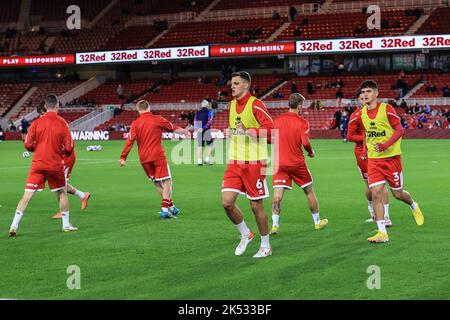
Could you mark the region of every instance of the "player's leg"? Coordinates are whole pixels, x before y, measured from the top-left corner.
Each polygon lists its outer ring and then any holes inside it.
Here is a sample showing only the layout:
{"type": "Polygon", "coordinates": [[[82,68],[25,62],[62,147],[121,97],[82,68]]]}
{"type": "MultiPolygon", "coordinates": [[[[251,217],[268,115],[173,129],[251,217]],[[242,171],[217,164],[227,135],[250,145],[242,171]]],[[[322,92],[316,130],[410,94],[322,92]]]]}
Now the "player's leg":
{"type": "Polygon", "coordinates": [[[374,185],[369,185],[371,189],[372,193],[373,207],[377,225],[378,231],[376,235],[368,238],[368,241],[376,243],[385,242],[389,240],[387,233],[384,216],[383,194],[385,187],[385,181],[380,182],[372,184],[374,185]]]}
{"type": "Polygon", "coordinates": [[[242,181],[247,194],[247,197],[250,201],[251,207],[260,233],[261,243],[259,250],[253,257],[256,258],[263,258],[272,254],[272,249],[270,245],[269,237],[268,219],[264,209],[262,199],[269,197],[269,191],[267,185],[265,173],[266,168],[266,164],[262,163],[256,163],[252,164],[247,164],[243,165],[244,169],[242,171],[242,181]]]}
{"type": "Polygon", "coordinates": [[[73,195],[77,197],[81,200],[82,204],[81,208],[82,210],[86,208],[88,204],[88,201],[90,197],[91,196],[89,192],[84,192],[77,189],[71,185],[69,184],[67,184],[67,193],[73,195]]]}
{"type": "Polygon", "coordinates": [[[204,131],[202,130],[203,131],[198,131],[197,142],[198,147],[197,148],[197,165],[201,166],[202,164],[203,166],[203,154],[204,136],[204,131]]]}
{"type": "Polygon", "coordinates": [[[384,208],[384,213],[385,223],[386,227],[390,227],[392,226],[392,222],[390,218],[389,211],[389,206],[388,195],[387,186],[386,186],[383,191],[383,198],[382,200],[384,208]]]}
{"type": "Polygon", "coordinates": [[[314,224],[315,229],[318,230],[324,228],[328,223],[328,219],[320,219],[319,206],[319,204],[316,196],[314,191],[312,181],[311,184],[309,184],[302,188],[304,192],[307,199],[308,205],[309,208],[313,218],[314,224]]]}
{"type": "Polygon", "coordinates": [[[272,201],[272,227],[270,233],[271,234],[277,234],[279,230],[279,220],[281,212],[281,204],[283,197],[285,189],[281,187],[274,188],[274,193],[272,201]]]}
{"type": "Polygon", "coordinates": [[[365,184],[365,194],[368,204],[367,208],[371,216],[371,218],[366,220],[366,222],[375,222],[376,220],[373,208],[373,204],[372,193],[369,187],[366,179],[364,180],[365,184]]]}
{"type": "Polygon", "coordinates": [[[368,159],[368,179],[367,179],[370,190],[371,190],[374,214],[375,216],[378,229],[377,233],[373,236],[366,239],[370,242],[376,243],[380,243],[387,242],[389,239],[386,228],[384,216],[383,194],[386,187],[386,170],[385,159],[368,159]]]}
{"type": "Polygon", "coordinates": [[[13,237],[17,235],[17,231],[19,227],[20,220],[21,220],[26,209],[29,203],[33,197],[36,191],[32,191],[26,190],[25,191],[21,199],[18,204],[12,223],[10,227],[9,236],[13,237]]]}
{"type": "Polygon", "coordinates": [[[172,190],[173,183],[169,166],[166,159],[161,160],[155,161],[152,163],[154,167],[154,177],[155,187],[157,182],[160,182],[161,188],[162,203],[161,208],[160,214],[161,218],[171,218],[176,216],[180,213],[180,209],[176,208],[172,199],[173,189],[172,190]]]}
{"type": "Polygon", "coordinates": [[[62,227],[63,231],[68,232],[73,231],[77,231],[78,229],[70,224],[69,202],[67,192],[66,182],[66,178],[64,170],[53,172],[46,172],[46,177],[48,181],[49,187],[51,191],[55,193],[59,203],[61,213],[62,223],[62,227]]]}
{"type": "Polygon", "coordinates": [[[205,161],[206,164],[210,165],[212,164],[211,159],[212,149],[213,139],[211,133],[211,129],[209,129],[205,134],[205,136],[207,148],[206,154],[205,161]]]}
{"type": "Polygon", "coordinates": [[[420,227],[424,222],[424,218],[418,204],[412,199],[411,195],[407,191],[403,189],[403,178],[401,158],[400,157],[396,157],[389,160],[387,166],[388,168],[387,172],[386,177],[391,189],[392,194],[396,199],[401,201],[409,205],[412,211],[414,218],[416,222],[420,227]]]}
{"type": "Polygon", "coordinates": [[[12,237],[16,236],[20,221],[21,220],[28,205],[35,193],[35,192],[44,190],[46,178],[42,172],[30,169],[26,182],[25,190],[23,195],[17,206],[13,221],[10,227],[9,236],[12,237]]]}
{"type": "Polygon", "coordinates": [[[235,250],[235,255],[242,255],[245,251],[249,243],[253,240],[254,236],[253,232],[248,227],[245,221],[242,213],[240,209],[236,204],[236,201],[239,194],[245,194],[244,191],[241,175],[241,170],[239,165],[235,164],[228,164],[227,168],[224,175],[221,194],[221,202],[226,214],[239,231],[241,240],[235,250]]]}
{"type": "Polygon", "coordinates": [[[162,199],[163,197],[163,186],[161,182],[159,181],[153,181],[155,187],[158,193],[161,197],[162,199]]]}
{"type": "Polygon", "coordinates": [[[203,165],[203,155],[202,157],[203,152],[203,148],[200,144],[197,148],[197,165],[199,165],[199,166],[203,165]]]}
{"type": "Polygon", "coordinates": [[[271,234],[275,234],[279,232],[279,222],[281,210],[281,203],[285,190],[292,190],[292,178],[289,173],[286,167],[279,167],[275,173],[273,177],[273,184],[274,194],[272,202],[272,225],[271,234]]]}
{"type": "Polygon", "coordinates": [[[228,217],[236,227],[240,233],[240,241],[238,245],[235,250],[235,255],[241,255],[245,252],[248,245],[254,238],[254,234],[248,227],[245,221],[242,213],[240,209],[236,204],[236,202],[239,192],[231,191],[226,191],[225,192],[223,188],[221,196],[222,205],[228,217]]]}

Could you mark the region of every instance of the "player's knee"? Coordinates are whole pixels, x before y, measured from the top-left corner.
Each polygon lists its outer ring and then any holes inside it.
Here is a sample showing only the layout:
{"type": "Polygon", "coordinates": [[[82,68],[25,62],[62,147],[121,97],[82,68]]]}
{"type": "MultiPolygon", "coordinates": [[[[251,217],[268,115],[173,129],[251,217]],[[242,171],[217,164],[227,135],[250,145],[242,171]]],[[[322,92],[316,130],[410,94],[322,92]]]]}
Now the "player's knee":
{"type": "Polygon", "coordinates": [[[251,208],[254,213],[255,213],[259,212],[262,208],[262,202],[260,201],[251,201],[251,208]]]}
{"type": "Polygon", "coordinates": [[[225,211],[229,212],[230,211],[234,208],[235,205],[234,202],[224,199],[222,199],[222,205],[225,210],[225,211]]]}
{"type": "Polygon", "coordinates": [[[398,200],[402,200],[403,198],[402,190],[392,190],[392,194],[394,197],[395,198],[398,200]]]}

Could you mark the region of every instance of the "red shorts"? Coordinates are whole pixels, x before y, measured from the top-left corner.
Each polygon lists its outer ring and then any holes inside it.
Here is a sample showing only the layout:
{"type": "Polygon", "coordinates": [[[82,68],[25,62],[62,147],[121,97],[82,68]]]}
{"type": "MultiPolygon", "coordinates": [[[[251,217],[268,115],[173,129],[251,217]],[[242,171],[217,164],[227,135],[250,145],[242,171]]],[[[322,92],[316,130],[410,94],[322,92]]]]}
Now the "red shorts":
{"type": "Polygon", "coordinates": [[[171,174],[169,166],[166,159],[162,159],[160,160],[154,161],[141,164],[148,178],[154,182],[157,181],[161,181],[169,179],[171,179],[171,174]]]}
{"type": "Polygon", "coordinates": [[[65,159],[69,161],[65,162],[65,175],[67,180],[71,179],[70,178],[73,167],[74,167],[76,158],[75,157],[71,157],[67,159],[65,159]]]}
{"type": "Polygon", "coordinates": [[[30,169],[28,177],[26,183],[25,190],[34,192],[37,191],[42,191],[45,187],[45,182],[48,181],[49,188],[53,192],[58,191],[66,186],[66,180],[64,170],[56,171],[38,170],[34,169],[30,169]]]}
{"type": "Polygon", "coordinates": [[[257,200],[269,197],[269,191],[267,186],[265,170],[267,165],[264,163],[238,164],[234,163],[229,163],[225,172],[222,185],[222,192],[230,191],[242,194],[246,194],[248,199],[253,200],[257,200]]]}
{"type": "Polygon", "coordinates": [[[278,170],[273,177],[273,188],[283,188],[292,189],[292,179],[299,187],[304,188],[313,183],[312,177],[305,163],[304,165],[294,167],[280,166],[278,170]]]}
{"type": "Polygon", "coordinates": [[[368,183],[370,187],[381,184],[388,183],[392,190],[398,190],[403,188],[402,162],[400,156],[396,156],[390,158],[368,159],[368,183]]]}
{"type": "Polygon", "coordinates": [[[355,149],[355,155],[358,168],[363,179],[366,180],[368,179],[368,161],[367,159],[363,160],[361,158],[362,150],[359,150],[355,149]]]}

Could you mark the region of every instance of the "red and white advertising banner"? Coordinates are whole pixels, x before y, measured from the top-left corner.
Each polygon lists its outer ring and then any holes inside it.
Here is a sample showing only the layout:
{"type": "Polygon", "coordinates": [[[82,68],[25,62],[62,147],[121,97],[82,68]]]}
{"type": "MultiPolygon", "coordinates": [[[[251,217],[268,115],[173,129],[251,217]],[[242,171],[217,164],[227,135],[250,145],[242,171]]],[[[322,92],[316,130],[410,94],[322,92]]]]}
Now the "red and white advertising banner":
{"type": "Polygon", "coordinates": [[[4,57],[0,57],[0,67],[28,66],[38,66],[61,65],[75,64],[75,54],[68,54],[66,55],[53,55],[31,56],[18,56],[4,57]]]}
{"type": "Polygon", "coordinates": [[[443,49],[450,48],[450,35],[428,35],[424,36],[409,36],[393,37],[346,39],[322,40],[297,41],[297,45],[296,52],[300,54],[315,53],[341,52],[364,51],[387,51],[396,50],[419,49],[443,49]]]}
{"type": "Polygon", "coordinates": [[[210,45],[210,53],[211,57],[241,56],[265,55],[282,54],[286,54],[295,53],[295,42],[279,42],[275,43],[251,44],[242,44],[220,45],[210,45]]]}
{"type": "Polygon", "coordinates": [[[99,52],[76,53],[76,64],[82,64],[107,63],[114,63],[135,62],[146,61],[169,60],[182,59],[205,58],[209,58],[209,51],[208,46],[197,46],[193,47],[177,47],[169,48],[147,49],[126,50],[99,52]]]}

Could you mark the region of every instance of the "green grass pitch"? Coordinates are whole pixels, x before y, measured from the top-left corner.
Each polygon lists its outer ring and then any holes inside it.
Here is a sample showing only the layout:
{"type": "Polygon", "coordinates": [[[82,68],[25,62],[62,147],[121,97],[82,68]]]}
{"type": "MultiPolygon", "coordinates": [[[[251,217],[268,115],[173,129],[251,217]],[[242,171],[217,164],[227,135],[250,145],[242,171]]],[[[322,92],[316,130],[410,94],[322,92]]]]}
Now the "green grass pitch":
{"type": "MultiPolygon", "coordinates": [[[[22,157],[23,148],[20,142],[0,142],[0,298],[29,299],[449,299],[450,231],[450,140],[403,140],[404,186],[420,204],[425,217],[425,224],[421,227],[416,226],[409,207],[390,197],[391,215],[394,225],[389,231],[390,243],[376,245],[367,243],[366,238],[374,234],[375,225],[363,222],[369,217],[363,191],[363,184],[356,167],[352,144],[344,144],[338,140],[312,140],[317,158],[306,160],[313,175],[322,218],[327,217],[330,222],[326,229],[316,232],[302,191],[297,187],[287,193],[283,203],[280,233],[272,238],[273,256],[258,261],[251,256],[257,251],[260,240],[256,237],[242,257],[236,257],[233,252],[239,240],[237,230],[227,218],[221,206],[221,183],[225,166],[171,165],[174,182],[174,201],[182,211],[179,219],[163,220],[159,219],[160,200],[152,184],[148,182],[137,158],[136,145],[130,155],[127,167],[121,169],[117,163],[124,141],[77,142],[77,162],[70,182],[76,187],[92,194],[88,209],[82,212],[78,198],[70,196],[71,220],[80,230],[75,233],[62,233],[61,222],[51,219],[57,208],[55,196],[47,189],[35,196],[22,219],[17,238],[8,238],[7,233],[23,189],[31,160],[22,157]],[[77,265],[81,273],[81,289],[67,289],[67,267],[77,265]],[[366,271],[374,265],[381,269],[381,289],[369,290],[365,283],[372,274],[366,271]],[[102,152],[86,152],[87,144],[102,144],[102,152]]],[[[247,200],[241,196],[238,202],[248,224],[256,234],[257,228],[247,200]]],[[[164,142],[166,154],[170,154],[174,142],[164,142]]],[[[270,218],[270,200],[264,200],[266,211],[270,218]]]]}

